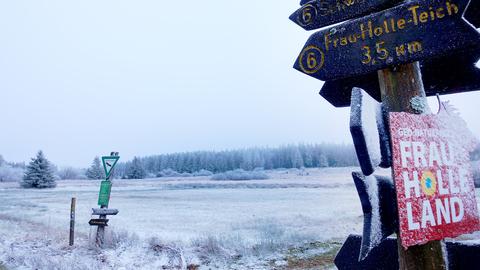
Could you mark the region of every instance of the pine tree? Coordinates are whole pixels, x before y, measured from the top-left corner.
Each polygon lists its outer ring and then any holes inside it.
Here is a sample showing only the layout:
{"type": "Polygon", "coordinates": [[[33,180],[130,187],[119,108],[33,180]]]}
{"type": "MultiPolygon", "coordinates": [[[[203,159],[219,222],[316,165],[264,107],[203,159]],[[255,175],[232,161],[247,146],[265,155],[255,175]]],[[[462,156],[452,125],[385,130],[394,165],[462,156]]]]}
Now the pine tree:
{"type": "Polygon", "coordinates": [[[50,162],[46,159],[42,151],[38,151],[36,158],[32,158],[32,160],[26,168],[26,171],[22,181],[21,186],[25,188],[51,188],[56,187],[56,184],[50,162]]]}
{"type": "Polygon", "coordinates": [[[100,179],[104,179],[105,177],[104,171],[103,171],[100,160],[98,156],[96,156],[93,161],[89,169],[87,169],[86,175],[88,179],[93,179],[95,180],[100,179]]]}
{"type": "Polygon", "coordinates": [[[142,163],[140,159],[136,157],[135,156],[131,163],[126,172],[126,175],[128,179],[142,179],[146,177],[146,173],[142,163]]]}

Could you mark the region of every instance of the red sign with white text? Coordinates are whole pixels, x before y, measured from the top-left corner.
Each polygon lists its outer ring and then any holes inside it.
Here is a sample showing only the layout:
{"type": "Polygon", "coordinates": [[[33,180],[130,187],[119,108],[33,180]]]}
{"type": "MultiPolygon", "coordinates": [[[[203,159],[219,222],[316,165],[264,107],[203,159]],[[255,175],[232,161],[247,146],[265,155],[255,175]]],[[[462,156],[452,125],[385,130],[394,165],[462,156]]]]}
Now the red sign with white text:
{"type": "Polygon", "coordinates": [[[469,155],[476,145],[475,137],[469,132],[464,121],[454,112],[443,109],[436,115],[417,115],[405,113],[390,113],[390,127],[393,149],[393,164],[399,214],[400,234],[404,248],[450,237],[456,237],[460,235],[480,230],[480,223],[475,196],[475,190],[469,155]]]}

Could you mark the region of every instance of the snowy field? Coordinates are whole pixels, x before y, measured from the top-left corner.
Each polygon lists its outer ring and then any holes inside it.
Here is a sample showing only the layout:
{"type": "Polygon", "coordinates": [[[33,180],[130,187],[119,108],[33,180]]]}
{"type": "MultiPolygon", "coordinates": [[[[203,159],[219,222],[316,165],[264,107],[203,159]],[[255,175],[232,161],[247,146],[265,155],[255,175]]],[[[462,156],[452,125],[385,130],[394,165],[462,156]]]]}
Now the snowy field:
{"type": "Polygon", "coordinates": [[[215,181],[205,177],[148,179],[144,180],[115,180],[112,189],[110,208],[119,208],[120,214],[111,217],[107,229],[109,247],[103,250],[96,249],[92,242],[96,231],[88,225],[92,208],[96,207],[99,185],[99,181],[60,181],[57,188],[46,190],[28,190],[18,188],[18,183],[0,183],[0,269],[188,269],[265,269],[332,269],[332,259],[347,236],[352,233],[361,234],[363,217],[359,200],[350,173],[355,168],[338,168],[340,169],[280,170],[269,172],[270,179],[249,181],[215,181]],[[76,230],[75,247],[68,247],[70,198],[77,197],[76,230]]]}

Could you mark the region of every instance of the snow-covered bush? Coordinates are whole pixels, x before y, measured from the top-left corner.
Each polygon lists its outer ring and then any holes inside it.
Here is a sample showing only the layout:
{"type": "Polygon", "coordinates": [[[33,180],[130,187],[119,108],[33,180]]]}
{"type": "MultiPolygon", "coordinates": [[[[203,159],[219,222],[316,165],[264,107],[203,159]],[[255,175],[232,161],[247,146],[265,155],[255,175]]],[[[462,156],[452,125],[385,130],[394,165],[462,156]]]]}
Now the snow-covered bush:
{"type": "Polygon", "coordinates": [[[9,165],[5,164],[3,164],[0,168],[0,182],[12,181],[16,182],[21,181],[24,173],[24,169],[17,167],[13,167],[9,165]]]}
{"type": "Polygon", "coordinates": [[[246,171],[242,169],[236,169],[238,170],[229,171],[222,173],[216,174],[211,177],[212,180],[262,180],[270,178],[267,174],[262,171],[246,171]]]}
{"type": "Polygon", "coordinates": [[[203,169],[201,170],[200,170],[196,172],[193,173],[193,176],[197,177],[200,176],[210,176],[214,174],[212,172],[208,170],[203,169]]]}
{"type": "Polygon", "coordinates": [[[86,179],[86,177],[80,169],[78,169],[71,167],[68,167],[60,169],[56,174],[62,180],[79,180],[86,179]]]}
{"type": "Polygon", "coordinates": [[[158,177],[190,177],[193,175],[191,174],[186,172],[182,173],[180,173],[171,169],[166,169],[164,170],[163,170],[156,175],[158,177]]]}
{"type": "Polygon", "coordinates": [[[165,169],[163,170],[158,173],[157,172],[157,177],[178,177],[181,175],[178,172],[171,169],[165,169]]]}

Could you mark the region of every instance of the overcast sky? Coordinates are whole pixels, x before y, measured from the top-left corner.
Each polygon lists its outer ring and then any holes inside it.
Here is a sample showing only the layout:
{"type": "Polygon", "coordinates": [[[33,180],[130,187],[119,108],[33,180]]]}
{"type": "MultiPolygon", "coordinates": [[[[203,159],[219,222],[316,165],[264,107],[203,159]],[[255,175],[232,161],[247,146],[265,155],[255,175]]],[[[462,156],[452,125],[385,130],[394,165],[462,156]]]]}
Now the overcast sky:
{"type": "MultiPolygon", "coordinates": [[[[323,83],[292,69],[293,62],[310,34],[288,20],[288,16],[298,7],[298,1],[245,1],[211,0],[204,1],[122,0],[69,1],[61,0],[0,1],[0,109],[1,113],[0,152],[9,161],[26,161],[42,148],[49,159],[60,166],[70,165],[87,168],[95,155],[106,155],[112,150],[119,151],[123,161],[139,156],[172,152],[199,150],[217,150],[255,146],[274,146],[290,143],[318,143],[322,142],[351,143],[348,127],[349,109],[335,109],[317,94],[323,83]]],[[[444,97],[457,106],[475,134],[480,135],[480,126],[478,104],[480,92],[444,97]]]]}

